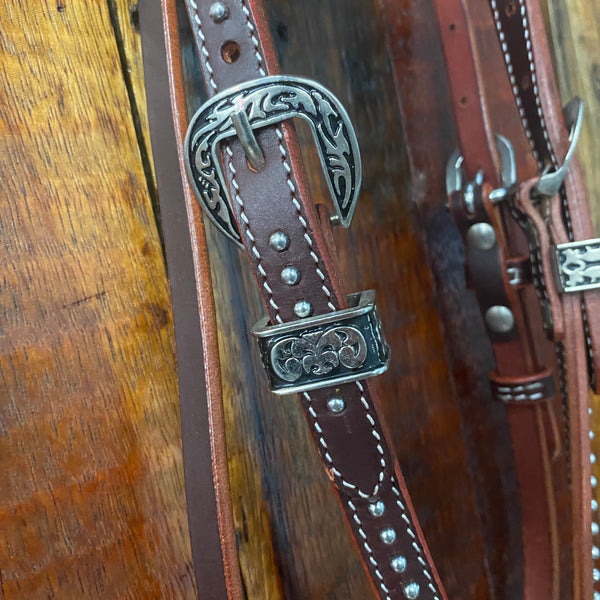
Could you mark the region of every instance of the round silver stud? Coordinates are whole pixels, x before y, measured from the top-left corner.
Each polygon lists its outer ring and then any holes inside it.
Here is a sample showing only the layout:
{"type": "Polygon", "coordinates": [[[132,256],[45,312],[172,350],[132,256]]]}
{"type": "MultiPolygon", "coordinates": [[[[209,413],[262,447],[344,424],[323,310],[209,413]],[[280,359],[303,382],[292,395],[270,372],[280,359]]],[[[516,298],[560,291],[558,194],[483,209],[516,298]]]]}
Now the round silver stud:
{"type": "Polygon", "coordinates": [[[485,322],[487,326],[492,332],[499,333],[507,333],[513,329],[515,322],[514,316],[511,310],[505,306],[495,305],[488,309],[485,314],[485,322]]]}
{"type": "Polygon", "coordinates": [[[397,573],[402,573],[406,570],[407,562],[405,557],[401,555],[396,555],[391,560],[391,566],[393,570],[397,573]]]}
{"type": "Polygon", "coordinates": [[[392,528],[386,528],[380,532],[379,536],[382,542],[387,545],[391,545],[396,539],[396,531],[392,528]]]}
{"type": "Polygon", "coordinates": [[[594,499],[592,499],[591,504],[592,511],[597,511],[598,509],[598,502],[594,499]]]}
{"type": "Polygon", "coordinates": [[[593,522],[592,521],[591,527],[591,531],[593,535],[597,535],[598,534],[600,529],[597,523],[593,522]]]}
{"type": "Polygon", "coordinates": [[[594,439],[595,435],[593,431],[591,429],[589,433],[589,437],[592,441],[594,439]]]}
{"type": "Polygon", "coordinates": [[[600,550],[598,547],[594,546],[592,548],[592,557],[595,561],[596,560],[599,558],[600,558],[600,550]]]}
{"type": "Polygon", "coordinates": [[[600,592],[595,591],[593,596],[593,600],[600,600],[600,592]]]}
{"type": "Polygon", "coordinates": [[[383,515],[385,511],[385,504],[381,501],[377,501],[377,502],[370,504],[368,508],[370,514],[374,517],[379,517],[383,515]]]}
{"type": "Polygon", "coordinates": [[[295,267],[291,266],[286,266],[281,272],[281,280],[287,285],[291,286],[297,284],[300,279],[300,273],[295,267]]]}
{"type": "Polygon", "coordinates": [[[228,18],[229,14],[229,10],[225,3],[219,1],[212,4],[209,10],[209,16],[215,23],[219,23],[223,21],[228,18]]]}
{"type": "Polygon", "coordinates": [[[340,397],[334,396],[327,401],[327,406],[330,412],[337,414],[343,411],[345,407],[345,401],[340,397]]]}
{"type": "Polygon", "coordinates": [[[271,234],[269,241],[271,248],[279,252],[286,250],[289,246],[289,237],[283,232],[278,230],[271,234]]]}
{"type": "Polygon", "coordinates": [[[593,580],[596,582],[600,581],[600,572],[598,569],[594,568],[593,571],[593,580]]]}
{"type": "Polygon", "coordinates": [[[594,453],[591,453],[590,458],[590,460],[591,464],[595,464],[596,461],[596,457],[594,453]]]}
{"type": "Polygon", "coordinates": [[[420,588],[419,584],[415,582],[412,582],[405,585],[403,589],[404,594],[406,598],[410,600],[414,600],[419,596],[420,588]]]}
{"type": "Polygon", "coordinates": [[[493,227],[486,223],[476,223],[470,227],[467,233],[467,241],[469,245],[480,250],[490,250],[496,243],[496,236],[493,227]]]}
{"type": "Polygon", "coordinates": [[[596,477],[592,475],[590,480],[592,488],[596,488],[597,486],[597,481],[596,477]]]}
{"type": "Polygon", "coordinates": [[[294,311],[297,317],[304,318],[309,316],[312,312],[312,307],[311,303],[305,300],[301,300],[296,302],[294,306],[294,311]]]}

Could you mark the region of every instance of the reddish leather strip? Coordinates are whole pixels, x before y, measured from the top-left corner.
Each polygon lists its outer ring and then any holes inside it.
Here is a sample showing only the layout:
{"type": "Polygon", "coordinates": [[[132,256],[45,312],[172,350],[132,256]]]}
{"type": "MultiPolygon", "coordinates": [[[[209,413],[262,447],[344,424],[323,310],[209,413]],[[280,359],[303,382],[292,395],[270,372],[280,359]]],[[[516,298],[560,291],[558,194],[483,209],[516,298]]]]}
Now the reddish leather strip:
{"type": "Polygon", "coordinates": [[[140,8],[146,89],[152,146],[160,151],[154,157],[174,312],[186,490],[193,561],[198,596],[204,600],[241,599],[243,595],[237,560],[236,543],[229,492],[215,318],[211,287],[205,235],[200,211],[188,185],[182,182],[180,170],[183,166],[181,151],[187,123],[179,49],[177,21],[174,2],[144,2],[140,8]],[[172,111],[174,120],[164,118],[172,111]]]}
{"type": "MultiPolygon", "coordinates": [[[[507,407],[515,456],[522,513],[524,565],[524,598],[556,598],[559,594],[557,520],[552,468],[549,457],[551,449],[557,458],[560,454],[555,429],[548,425],[561,420],[560,403],[556,395],[545,394],[546,401],[543,406],[526,406],[510,403],[507,407]]],[[[497,164],[494,160],[495,144],[491,135],[485,95],[481,88],[482,80],[477,66],[478,58],[469,28],[469,20],[464,2],[439,0],[436,4],[444,52],[449,74],[460,146],[466,173],[472,176],[481,168],[484,181],[498,182],[497,164]],[[480,130],[473,133],[473,126],[480,130]]],[[[496,371],[491,380],[501,380],[511,387],[518,387],[521,382],[539,376],[539,371],[557,373],[553,348],[544,335],[539,305],[532,286],[527,284],[517,291],[504,279],[495,284],[505,283],[505,295],[481,278],[471,284],[478,291],[478,299],[483,310],[492,302],[509,306],[515,317],[516,334],[511,340],[503,341],[491,334],[496,363],[496,371]],[[487,299],[481,304],[482,297],[487,299]]],[[[498,240],[500,263],[505,274],[509,265],[508,257],[523,253],[524,234],[505,205],[499,209],[499,218],[482,219],[494,226],[498,240]]],[[[558,485],[567,485],[563,462],[554,460],[558,485]]],[[[459,218],[457,222],[464,236],[463,219],[459,218]]],[[[533,280],[540,279],[537,270],[532,269],[533,280]]],[[[457,207],[456,201],[451,199],[451,206],[457,207]]],[[[558,388],[558,378],[551,387],[558,388]]],[[[480,203],[487,203],[485,195],[480,203]]]]}
{"type": "MultiPolygon", "coordinates": [[[[418,584],[420,598],[446,598],[419,527],[402,478],[380,419],[376,400],[367,382],[355,382],[303,394],[301,399],[311,431],[328,474],[333,483],[376,593],[382,598],[404,598],[409,584],[418,584]],[[327,401],[334,394],[343,398],[347,408],[337,416],[327,409],[327,401]],[[376,500],[386,508],[379,517],[371,508],[376,500]],[[398,569],[401,559],[392,564],[393,557],[406,558],[406,569],[398,569]]],[[[243,149],[236,139],[223,145],[224,170],[228,179],[233,207],[247,252],[268,313],[273,323],[295,320],[294,305],[300,299],[310,301],[315,315],[344,308],[345,301],[304,177],[301,157],[292,124],[285,123],[258,131],[256,135],[266,161],[265,169],[257,173],[249,169],[243,149]],[[270,248],[269,239],[273,231],[283,231],[291,241],[283,253],[270,248]],[[285,266],[294,266],[300,273],[300,281],[291,287],[282,281],[281,272],[285,266]]],[[[212,95],[237,83],[277,72],[278,68],[268,32],[258,2],[228,2],[229,16],[218,23],[207,16],[212,2],[188,0],[187,6],[208,91],[212,95]],[[228,62],[223,55],[223,45],[237,43],[236,59],[228,62]]]]}

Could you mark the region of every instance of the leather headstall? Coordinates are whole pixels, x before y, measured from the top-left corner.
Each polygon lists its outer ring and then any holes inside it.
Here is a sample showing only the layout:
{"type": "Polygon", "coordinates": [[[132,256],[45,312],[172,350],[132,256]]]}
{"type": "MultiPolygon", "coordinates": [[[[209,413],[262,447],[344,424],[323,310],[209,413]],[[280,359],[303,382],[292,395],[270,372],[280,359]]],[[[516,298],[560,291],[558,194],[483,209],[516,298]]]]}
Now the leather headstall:
{"type": "Polygon", "coordinates": [[[469,4],[460,0],[435,0],[435,4],[451,94],[459,147],[447,165],[447,185],[450,210],[464,242],[469,284],[476,296],[495,356],[496,369],[489,375],[493,397],[506,404],[514,451],[521,506],[524,577],[523,599],[571,598],[590,600],[593,596],[591,521],[592,517],[588,398],[589,387],[595,385],[598,362],[598,283],[593,267],[600,240],[594,240],[581,171],[574,153],[581,118],[582,102],[575,98],[562,112],[554,79],[542,15],[537,0],[490,0],[490,14],[503,58],[501,69],[489,74],[491,60],[484,63],[477,46],[476,25],[469,12],[469,4]],[[503,92],[489,88],[489,81],[507,81],[513,93],[504,99],[503,116],[493,114],[503,92]],[[506,137],[506,114],[520,122],[523,135],[510,139],[506,137]],[[566,538],[561,532],[564,522],[570,522],[570,536],[566,538]]]}
{"type": "MultiPolygon", "coordinates": [[[[177,150],[190,234],[195,286],[203,332],[208,380],[209,432],[212,448],[212,491],[202,490],[187,483],[188,503],[194,505],[194,495],[203,494],[219,515],[220,554],[204,545],[201,534],[190,519],[194,562],[203,561],[224,569],[227,597],[242,598],[234,547],[235,540],[230,513],[220,411],[217,365],[211,364],[215,340],[209,314],[212,308],[203,221],[204,215],[246,253],[264,303],[266,316],[252,329],[274,394],[298,394],[315,444],[339,501],[376,595],[385,600],[399,598],[441,600],[446,598],[418,523],[380,413],[377,399],[368,378],[386,370],[390,354],[376,310],[373,290],[346,295],[339,282],[327,235],[328,219],[322,224],[311,198],[292,118],[302,118],[310,124],[337,214],[330,218],[346,228],[351,221],[361,180],[360,155],[352,125],[342,105],[321,83],[280,74],[271,38],[258,0],[230,0],[226,3],[201,0],[186,0],[186,6],[209,99],[188,122],[184,94],[175,0],[162,0],[164,43],[177,150]]],[[[223,584],[216,588],[204,567],[196,565],[197,588],[200,598],[223,598],[223,584]]],[[[193,441],[184,431],[184,459],[187,479],[193,441]]],[[[179,369],[190,366],[178,338],[186,332],[177,334],[179,369]]],[[[175,303],[177,282],[171,276],[175,303]]]]}

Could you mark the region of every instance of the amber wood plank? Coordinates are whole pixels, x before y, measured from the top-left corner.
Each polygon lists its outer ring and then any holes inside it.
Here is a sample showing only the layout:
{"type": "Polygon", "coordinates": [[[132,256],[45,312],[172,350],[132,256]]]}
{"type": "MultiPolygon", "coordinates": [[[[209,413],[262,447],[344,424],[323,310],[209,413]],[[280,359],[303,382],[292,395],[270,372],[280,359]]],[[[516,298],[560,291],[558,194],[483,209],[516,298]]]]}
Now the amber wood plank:
{"type": "Polygon", "coordinates": [[[3,198],[0,207],[0,233],[2,276],[0,291],[0,473],[0,559],[2,596],[8,599],[85,598],[193,598],[194,592],[184,499],[172,325],[164,265],[108,5],[104,2],[6,1],[0,7],[0,102],[3,108],[0,129],[0,178],[3,198]]]}

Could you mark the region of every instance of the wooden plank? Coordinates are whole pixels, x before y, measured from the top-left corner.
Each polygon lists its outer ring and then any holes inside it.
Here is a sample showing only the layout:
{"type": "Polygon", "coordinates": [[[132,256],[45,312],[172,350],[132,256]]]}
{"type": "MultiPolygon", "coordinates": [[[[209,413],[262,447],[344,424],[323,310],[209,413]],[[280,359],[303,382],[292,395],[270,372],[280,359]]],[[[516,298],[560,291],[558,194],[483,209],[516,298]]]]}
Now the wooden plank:
{"type": "Polygon", "coordinates": [[[0,40],[0,101],[4,109],[0,129],[0,179],[4,196],[0,208],[1,265],[0,320],[0,472],[0,556],[2,597],[19,599],[103,597],[107,598],[194,597],[183,487],[172,324],[164,265],[107,3],[24,0],[9,0],[0,6],[3,31],[0,40]]]}

